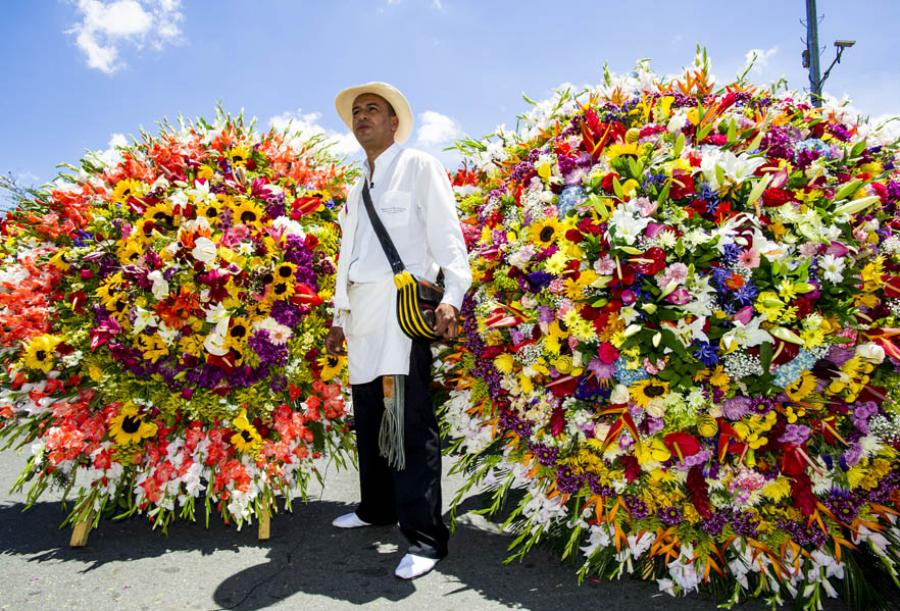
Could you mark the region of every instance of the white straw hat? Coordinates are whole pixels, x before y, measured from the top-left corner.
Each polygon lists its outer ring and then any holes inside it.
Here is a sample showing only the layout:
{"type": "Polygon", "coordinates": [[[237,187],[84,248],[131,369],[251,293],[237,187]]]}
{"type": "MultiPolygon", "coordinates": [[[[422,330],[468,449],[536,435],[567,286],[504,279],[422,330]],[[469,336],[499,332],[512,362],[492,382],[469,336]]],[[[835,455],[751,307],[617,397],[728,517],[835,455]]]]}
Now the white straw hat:
{"type": "Polygon", "coordinates": [[[347,88],[338,93],[335,102],[335,106],[338,113],[347,126],[352,130],[352,106],[356,98],[363,94],[369,93],[377,95],[385,99],[393,108],[398,118],[398,127],[395,133],[395,141],[399,144],[405,142],[412,133],[413,117],[410,106],[405,96],[397,89],[391,85],[383,82],[371,82],[347,88]]]}

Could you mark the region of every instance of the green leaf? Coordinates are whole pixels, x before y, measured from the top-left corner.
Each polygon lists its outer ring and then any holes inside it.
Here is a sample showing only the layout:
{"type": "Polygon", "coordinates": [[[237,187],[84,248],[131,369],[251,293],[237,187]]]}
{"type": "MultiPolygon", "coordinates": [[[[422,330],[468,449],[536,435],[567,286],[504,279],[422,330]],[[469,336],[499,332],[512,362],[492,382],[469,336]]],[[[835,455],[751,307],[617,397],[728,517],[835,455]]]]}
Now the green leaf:
{"type": "Polygon", "coordinates": [[[684,147],[685,142],[685,138],[684,133],[680,132],[679,133],[675,143],[673,150],[673,158],[680,158],[681,153],[684,147]]]}
{"type": "Polygon", "coordinates": [[[769,371],[773,356],[773,345],[769,342],[763,342],[759,348],[759,357],[761,366],[764,372],[769,371]]]}

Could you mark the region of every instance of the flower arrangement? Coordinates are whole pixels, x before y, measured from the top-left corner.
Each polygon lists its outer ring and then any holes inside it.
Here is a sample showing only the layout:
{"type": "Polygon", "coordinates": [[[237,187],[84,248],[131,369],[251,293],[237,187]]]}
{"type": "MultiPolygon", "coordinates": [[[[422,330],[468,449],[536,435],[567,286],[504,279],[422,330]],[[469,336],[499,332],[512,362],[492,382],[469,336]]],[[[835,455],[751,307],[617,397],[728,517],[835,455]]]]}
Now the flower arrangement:
{"type": "Polygon", "coordinates": [[[2,225],[5,258],[0,271],[0,312],[3,370],[0,397],[0,435],[8,444],[31,445],[33,455],[16,485],[30,484],[28,499],[33,503],[48,486],[60,486],[77,501],[68,520],[99,519],[103,512],[144,513],[163,528],[175,517],[194,518],[197,499],[205,503],[206,520],[214,511],[238,525],[273,506],[275,496],[295,497],[317,473],[313,459],[328,451],[341,461],[348,438],[342,389],[343,360],[326,357],[321,348],[330,318],[328,312],[338,240],[335,207],[343,201],[349,173],[319,140],[282,132],[257,133],[251,123],[219,113],[216,121],[163,125],[159,136],[145,134],[132,145],[85,157],[73,173],[63,174],[51,188],[8,214],[2,225]]]}
{"type": "Polygon", "coordinates": [[[765,596],[775,605],[793,597],[807,608],[820,608],[824,595],[834,596],[839,582],[862,584],[858,560],[872,557],[897,585],[900,560],[900,412],[898,322],[900,315],[900,174],[897,142],[838,106],[814,107],[802,96],[757,88],[743,79],[717,88],[704,53],[680,78],[662,80],[642,62],[631,76],[606,75],[603,84],[579,93],[564,88],[519,119],[521,129],[458,145],[477,162],[456,175],[457,198],[468,219],[474,287],[464,306],[466,351],[447,356],[446,377],[457,381],[444,408],[444,425],[470,478],[456,500],[477,484],[494,488],[494,511],[511,488],[525,488],[504,525],[517,535],[511,547],[519,558],[545,536],[561,541],[563,557],[580,558],[579,577],[636,574],[674,595],[705,589],[723,594],[733,603],[747,596],[765,596]]]}

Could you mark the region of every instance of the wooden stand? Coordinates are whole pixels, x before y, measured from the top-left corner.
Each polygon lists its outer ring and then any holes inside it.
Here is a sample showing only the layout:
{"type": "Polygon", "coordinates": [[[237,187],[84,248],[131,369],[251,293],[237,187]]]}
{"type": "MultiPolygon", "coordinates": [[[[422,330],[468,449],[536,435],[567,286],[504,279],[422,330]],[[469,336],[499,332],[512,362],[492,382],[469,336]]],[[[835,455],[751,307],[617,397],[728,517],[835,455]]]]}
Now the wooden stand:
{"type": "Polygon", "coordinates": [[[259,522],[258,529],[258,540],[262,541],[270,539],[270,512],[268,508],[265,508],[259,512],[258,518],[259,522]]]}
{"type": "Polygon", "coordinates": [[[69,545],[74,548],[86,546],[91,528],[92,530],[93,514],[88,519],[74,523],[69,545]]]}
{"type": "MultiPolygon", "coordinates": [[[[88,519],[77,522],[73,525],[69,546],[73,548],[86,547],[93,520],[93,514],[88,519]]],[[[271,516],[269,508],[262,509],[258,516],[258,540],[262,541],[269,540],[271,535],[271,516]]]]}

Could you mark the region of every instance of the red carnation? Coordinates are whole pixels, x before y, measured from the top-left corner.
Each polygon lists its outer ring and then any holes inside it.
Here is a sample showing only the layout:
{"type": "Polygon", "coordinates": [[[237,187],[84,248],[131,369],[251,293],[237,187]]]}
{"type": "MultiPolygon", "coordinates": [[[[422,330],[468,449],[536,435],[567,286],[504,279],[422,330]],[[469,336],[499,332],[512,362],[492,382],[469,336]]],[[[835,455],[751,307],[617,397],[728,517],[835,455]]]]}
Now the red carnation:
{"type": "Polygon", "coordinates": [[[770,187],[763,192],[762,197],[763,204],[768,207],[775,207],[780,206],[794,199],[793,194],[791,191],[783,189],[770,187]]]}

